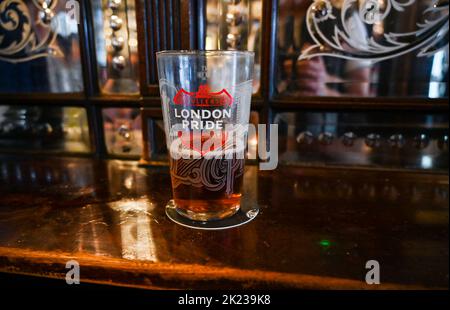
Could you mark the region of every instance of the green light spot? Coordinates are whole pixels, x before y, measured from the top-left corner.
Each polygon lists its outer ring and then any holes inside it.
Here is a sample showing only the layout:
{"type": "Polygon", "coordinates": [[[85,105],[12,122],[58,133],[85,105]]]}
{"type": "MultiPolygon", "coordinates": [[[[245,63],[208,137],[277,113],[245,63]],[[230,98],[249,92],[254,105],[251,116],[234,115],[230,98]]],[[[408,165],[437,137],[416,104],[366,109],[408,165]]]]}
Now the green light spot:
{"type": "Polygon", "coordinates": [[[329,240],[323,239],[325,240],[321,240],[319,243],[322,247],[327,248],[331,245],[331,242],[329,240]]]}

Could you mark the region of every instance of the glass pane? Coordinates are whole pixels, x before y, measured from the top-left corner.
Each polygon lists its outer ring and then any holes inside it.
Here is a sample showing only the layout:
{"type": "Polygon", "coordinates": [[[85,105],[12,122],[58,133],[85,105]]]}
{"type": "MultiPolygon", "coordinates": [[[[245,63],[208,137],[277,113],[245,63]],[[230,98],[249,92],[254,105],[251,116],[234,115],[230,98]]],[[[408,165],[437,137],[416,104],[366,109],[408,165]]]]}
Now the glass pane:
{"type": "Polygon", "coordinates": [[[279,126],[280,135],[279,148],[281,162],[321,165],[325,164],[410,169],[418,169],[444,171],[448,171],[448,115],[423,115],[403,113],[391,113],[375,112],[370,114],[364,113],[321,113],[315,112],[299,113],[287,112],[276,114],[274,120],[279,126]]]}
{"type": "Polygon", "coordinates": [[[262,15],[262,0],[235,0],[231,1],[213,0],[207,0],[207,15],[206,50],[215,50],[219,49],[226,50],[249,50],[255,52],[254,78],[253,87],[253,93],[257,93],[260,86],[261,58],[261,37],[262,15]]]}
{"type": "Polygon", "coordinates": [[[89,130],[86,111],[84,108],[74,107],[10,106],[0,105],[0,149],[9,150],[17,150],[47,152],[51,152],[58,151],[83,153],[90,152],[90,145],[89,130]]]}
{"type": "Polygon", "coordinates": [[[1,1],[0,6],[0,92],[6,93],[27,92],[41,92],[64,93],[79,92],[83,91],[83,84],[77,19],[77,15],[66,9],[66,1],[1,1]]]}
{"type": "Polygon", "coordinates": [[[124,94],[138,94],[139,90],[138,73],[137,24],[136,26],[135,0],[94,0],[92,5],[94,20],[95,40],[100,91],[107,94],[119,93],[124,94]]]}
{"type": "Polygon", "coordinates": [[[278,49],[276,65],[277,71],[276,88],[279,94],[287,96],[336,96],[365,97],[388,96],[427,97],[431,98],[448,97],[448,62],[449,58],[448,39],[448,1],[425,0],[421,1],[375,0],[344,1],[340,0],[280,0],[277,27],[277,39],[278,49]]]}
{"type": "Polygon", "coordinates": [[[120,155],[127,155],[140,156],[142,152],[142,122],[139,108],[107,108],[102,111],[103,117],[105,138],[107,150],[109,154],[120,155]]]}

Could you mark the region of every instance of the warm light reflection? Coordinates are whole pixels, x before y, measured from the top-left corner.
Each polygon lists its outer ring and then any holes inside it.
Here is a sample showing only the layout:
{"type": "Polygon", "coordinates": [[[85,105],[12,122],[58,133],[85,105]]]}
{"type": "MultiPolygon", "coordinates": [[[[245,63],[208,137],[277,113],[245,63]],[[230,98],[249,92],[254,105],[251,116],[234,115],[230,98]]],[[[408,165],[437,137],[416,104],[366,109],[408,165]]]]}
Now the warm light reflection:
{"type": "Polygon", "coordinates": [[[154,204],[147,198],[140,198],[136,199],[124,199],[117,201],[109,203],[110,207],[115,211],[122,212],[120,213],[129,212],[144,212],[148,214],[154,209],[154,204]]]}
{"type": "Polygon", "coordinates": [[[375,24],[374,22],[373,29],[373,33],[379,36],[383,35],[384,33],[384,23],[380,22],[376,22],[375,24]]]}
{"type": "Polygon", "coordinates": [[[251,159],[255,158],[256,156],[258,141],[257,135],[253,137],[248,139],[248,149],[247,156],[251,159]]]}
{"type": "Polygon", "coordinates": [[[134,183],[134,179],[132,175],[127,177],[126,177],[124,181],[124,185],[127,189],[131,189],[132,188],[134,183]]]}
{"type": "Polygon", "coordinates": [[[114,165],[118,167],[118,169],[130,171],[136,171],[139,169],[138,162],[128,161],[119,160],[115,160],[114,162],[113,160],[114,165]]]}
{"type": "Polygon", "coordinates": [[[118,212],[121,235],[122,257],[126,259],[141,260],[156,262],[157,260],[157,253],[151,227],[153,223],[151,211],[154,209],[154,204],[146,198],[142,198],[140,199],[126,199],[110,203],[110,207],[115,211],[118,212]]]}
{"type": "Polygon", "coordinates": [[[129,46],[133,48],[133,47],[137,47],[138,46],[138,42],[137,39],[133,38],[130,38],[128,42],[129,46]]]}

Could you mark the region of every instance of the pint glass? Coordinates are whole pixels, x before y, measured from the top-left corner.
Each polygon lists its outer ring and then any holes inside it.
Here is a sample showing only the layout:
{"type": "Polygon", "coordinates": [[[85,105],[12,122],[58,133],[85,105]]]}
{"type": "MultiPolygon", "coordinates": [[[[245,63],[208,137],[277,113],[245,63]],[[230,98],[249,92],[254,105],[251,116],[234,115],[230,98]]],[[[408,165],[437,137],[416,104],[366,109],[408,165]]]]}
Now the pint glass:
{"type": "Polygon", "coordinates": [[[198,221],[208,221],[228,218],[240,209],[244,169],[244,157],[252,91],[252,80],[254,53],[245,51],[163,51],[157,53],[157,62],[164,123],[169,157],[173,196],[173,203],[178,213],[187,218],[198,221]]]}

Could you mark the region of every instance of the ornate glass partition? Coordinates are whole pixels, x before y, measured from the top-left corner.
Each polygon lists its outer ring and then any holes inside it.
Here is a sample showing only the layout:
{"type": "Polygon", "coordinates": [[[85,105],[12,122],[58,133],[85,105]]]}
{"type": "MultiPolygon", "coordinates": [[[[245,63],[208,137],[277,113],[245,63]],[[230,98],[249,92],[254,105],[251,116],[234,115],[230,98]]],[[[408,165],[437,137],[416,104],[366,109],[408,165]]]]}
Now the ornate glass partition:
{"type": "Polygon", "coordinates": [[[275,82],[276,92],[282,96],[294,97],[299,96],[363,97],[414,97],[437,98],[448,97],[448,65],[449,61],[448,40],[448,1],[425,0],[279,0],[277,27],[277,78],[275,82]]]}
{"type": "Polygon", "coordinates": [[[0,71],[8,74],[0,74],[0,93],[33,93],[37,92],[46,93],[71,93],[83,91],[83,82],[80,52],[80,41],[78,23],[79,14],[71,14],[72,7],[66,6],[67,1],[51,0],[32,0],[28,1],[10,0],[0,1],[0,71]]]}

